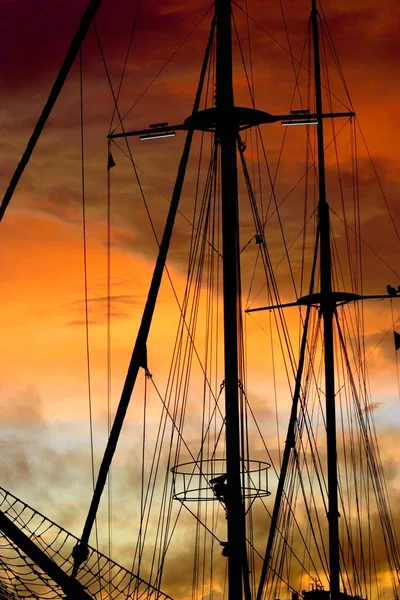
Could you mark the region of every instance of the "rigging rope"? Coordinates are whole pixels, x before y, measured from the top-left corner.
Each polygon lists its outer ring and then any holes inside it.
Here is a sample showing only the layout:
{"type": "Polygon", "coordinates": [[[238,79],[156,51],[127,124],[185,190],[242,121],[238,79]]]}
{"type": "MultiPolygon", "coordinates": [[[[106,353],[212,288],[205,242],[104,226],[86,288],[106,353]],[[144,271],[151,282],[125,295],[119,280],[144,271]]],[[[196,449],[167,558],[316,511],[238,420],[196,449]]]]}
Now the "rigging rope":
{"type": "MultiPolygon", "coordinates": [[[[106,237],[107,257],[107,270],[106,274],[107,284],[106,292],[107,302],[106,315],[107,323],[106,330],[107,374],[107,437],[109,438],[111,432],[112,422],[111,402],[112,382],[112,364],[111,359],[112,355],[111,340],[111,169],[107,168],[107,233],[106,237]]],[[[108,476],[107,503],[108,539],[108,556],[112,558],[112,474],[111,467],[108,476]]],[[[108,143],[108,151],[107,155],[111,156],[110,147],[110,143],[108,143]]]]}
{"type": "Polygon", "coordinates": [[[136,10],[128,43],[124,63],[122,69],[117,91],[115,96],[115,100],[113,112],[111,117],[110,122],[108,133],[111,133],[115,115],[117,111],[118,102],[122,88],[123,83],[129,58],[134,36],[136,31],[136,28],[139,17],[141,6],[141,0],[137,0],[136,10]]]}
{"type": "MultiPolygon", "coordinates": [[[[83,56],[82,49],[79,50],[79,80],[80,102],[80,151],[81,173],[82,222],[83,251],[84,287],[85,327],[86,362],[87,376],[88,401],[89,423],[90,451],[90,457],[92,481],[92,489],[94,489],[95,483],[94,448],[93,433],[93,418],[92,395],[90,352],[89,329],[89,309],[88,286],[87,246],[87,225],[86,202],[85,167],[84,123],[84,107],[83,84],[83,56]]],[[[96,547],[98,551],[98,530],[96,521],[95,525],[96,547]]]]}
{"type": "Polygon", "coordinates": [[[128,111],[126,111],[122,117],[118,114],[119,123],[114,128],[111,133],[114,133],[119,126],[123,127],[123,123],[127,117],[136,106],[157,79],[190,38],[193,34],[199,27],[204,20],[212,9],[213,7],[213,3],[206,11],[200,19],[192,29],[185,37],[180,43],[174,51],[163,65],[145,88],[139,95],[133,104],[128,111]]]}
{"type": "MultiPolygon", "coordinates": [[[[0,513],[16,524],[26,537],[62,570],[67,578],[73,566],[72,551],[78,541],[76,537],[2,488],[0,488],[0,513]]],[[[86,598],[102,598],[103,600],[128,599],[132,598],[129,590],[133,580],[135,596],[138,600],[143,597],[155,600],[170,600],[168,596],[89,546],[88,558],[77,576],[75,591],[81,586],[86,598]]],[[[19,547],[7,535],[1,534],[0,555],[0,594],[6,589],[5,599],[30,598],[44,600],[65,598],[65,591],[47,574],[19,547]]]]}

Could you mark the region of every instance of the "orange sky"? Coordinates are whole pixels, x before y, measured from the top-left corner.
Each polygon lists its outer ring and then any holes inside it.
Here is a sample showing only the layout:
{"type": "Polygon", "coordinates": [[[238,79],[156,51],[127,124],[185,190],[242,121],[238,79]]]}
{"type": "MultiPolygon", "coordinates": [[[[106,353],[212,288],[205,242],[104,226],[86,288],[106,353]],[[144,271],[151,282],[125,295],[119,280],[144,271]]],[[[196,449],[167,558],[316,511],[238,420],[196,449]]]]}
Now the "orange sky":
{"type": "MultiPolygon", "coordinates": [[[[58,521],[79,531],[91,492],[86,361],[82,231],[80,196],[79,71],[75,65],[0,227],[2,326],[0,402],[4,427],[0,442],[7,454],[0,483],[58,521]],[[68,507],[76,505],[77,489],[81,500],[76,521],[70,516],[68,507]]],[[[356,111],[395,220],[399,224],[399,99],[400,9],[395,0],[350,0],[341,2],[326,0],[323,4],[356,111]]],[[[53,3],[4,0],[0,40],[1,108],[1,191],[5,189],[43,105],[86,2],[80,1],[53,3]]],[[[100,456],[105,443],[106,399],[106,180],[107,134],[113,105],[93,31],[83,49],[86,186],[88,214],[88,274],[91,365],[96,458],[100,456]]],[[[112,404],[117,403],[156,255],[156,245],[131,171],[118,149],[113,150],[117,166],[112,173],[112,404]]],[[[190,2],[153,0],[143,3],[120,100],[121,114],[125,114],[166,61],[204,14],[210,4],[201,0],[190,2]]],[[[197,29],[126,119],[125,128],[140,128],[156,121],[180,122],[189,115],[209,25],[209,17],[197,29]]],[[[250,1],[249,12],[261,26],[252,23],[257,107],[273,113],[289,111],[294,81],[290,58],[278,45],[288,48],[278,2],[250,1]]],[[[363,239],[387,264],[366,248],[365,293],[384,293],[387,282],[398,286],[399,245],[359,135],[360,190],[363,198],[363,239]]],[[[183,136],[162,142],[162,147],[132,145],[158,233],[162,231],[183,136]]],[[[383,436],[383,456],[389,458],[392,437],[400,426],[396,365],[389,334],[370,357],[373,400],[380,404],[375,413],[383,436]]],[[[115,1],[105,0],[96,20],[113,82],[116,87],[135,7],[124,0],[115,15],[115,1]]],[[[149,345],[149,365],[164,382],[169,361],[165,348],[173,339],[178,313],[168,282],[164,282],[149,345]]],[[[300,57],[309,9],[308,1],[283,2],[294,56],[300,57]]],[[[190,231],[184,218],[179,216],[169,269],[178,292],[182,292],[185,272],[184,253],[190,231]]],[[[376,303],[366,308],[367,349],[372,350],[392,324],[391,309],[376,303]]],[[[248,327],[257,337],[252,348],[255,396],[262,383],[261,365],[270,361],[270,343],[259,337],[268,317],[256,316],[248,327]]],[[[289,140],[281,194],[287,193],[302,167],[296,135],[289,140]]],[[[293,204],[282,211],[290,235],[297,233],[299,211],[293,204]]],[[[237,95],[240,104],[249,104],[243,72],[237,67],[237,95]]],[[[276,159],[281,130],[266,135],[272,160],[276,159]]],[[[279,270],[285,302],[293,299],[284,269],[279,270]]],[[[182,212],[190,219],[190,194],[182,200],[182,212]]],[[[328,178],[335,169],[334,154],[327,152],[328,178]]],[[[278,367],[278,385],[285,386],[281,363],[278,367]]],[[[392,480],[393,493],[400,488],[398,473],[392,480]]],[[[350,177],[348,156],[343,168],[344,179],[350,177]]],[[[191,170],[187,190],[192,189],[196,174],[191,170]]],[[[393,305],[393,319],[400,318],[400,307],[393,305]]],[[[272,234],[272,253],[281,253],[272,234]]],[[[288,401],[282,402],[282,416],[287,415],[288,401]]],[[[339,100],[346,96],[336,80],[339,100]]],[[[237,12],[239,26],[244,18],[237,12]]],[[[128,433],[123,444],[131,443],[128,433]]],[[[287,316],[293,327],[295,317],[287,316]]]]}

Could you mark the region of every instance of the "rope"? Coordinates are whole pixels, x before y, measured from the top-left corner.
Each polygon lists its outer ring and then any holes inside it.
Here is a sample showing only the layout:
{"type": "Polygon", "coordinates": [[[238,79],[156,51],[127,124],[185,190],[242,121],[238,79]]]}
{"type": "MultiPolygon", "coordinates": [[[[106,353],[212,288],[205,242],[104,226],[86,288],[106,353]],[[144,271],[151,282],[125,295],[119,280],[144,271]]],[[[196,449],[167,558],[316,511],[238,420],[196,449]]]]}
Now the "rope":
{"type": "MultiPolygon", "coordinates": [[[[111,169],[107,169],[107,234],[106,238],[107,258],[106,278],[107,282],[106,294],[107,298],[106,319],[107,319],[106,332],[107,373],[107,437],[110,437],[112,422],[111,399],[112,387],[111,336],[111,169]]],[[[112,472],[111,468],[108,475],[107,490],[107,510],[108,532],[108,554],[111,559],[112,553],[112,472]]],[[[110,156],[110,144],[108,144],[108,156],[110,156]]]]}
{"type": "Polygon", "coordinates": [[[124,122],[126,118],[151,87],[153,84],[161,74],[182,48],[201,24],[212,9],[214,5],[211,5],[192,29],[185,37],[180,43],[167,60],[163,65],[145,88],[139,95],[133,104],[130,108],[122,117],[118,114],[119,122],[116,126],[111,133],[114,133],[119,126],[123,126],[123,122],[124,122]]]}
{"type": "Polygon", "coordinates": [[[110,134],[112,131],[112,125],[114,121],[115,114],[117,110],[118,102],[122,88],[124,78],[126,70],[133,41],[133,38],[135,33],[141,7],[141,0],[138,0],[137,3],[136,10],[131,31],[127,47],[127,49],[123,66],[118,86],[115,98],[115,102],[113,112],[110,121],[109,129],[108,133],[110,134]]]}
{"type": "MultiPolygon", "coordinates": [[[[84,109],[83,86],[83,57],[82,50],[79,51],[79,79],[80,101],[80,147],[81,169],[81,187],[82,209],[82,225],[83,247],[84,288],[85,324],[86,365],[87,376],[88,396],[89,427],[90,447],[90,455],[92,482],[92,487],[94,490],[95,482],[94,449],[93,432],[93,411],[92,402],[91,379],[90,349],[89,332],[89,309],[88,286],[87,250],[86,211],[86,196],[85,173],[84,131],[84,109]]],[[[98,550],[98,539],[97,520],[95,524],[96,538],[96,546],[98,550]]]]}
{"type": "MultiPolygon", "coordinates": [[[[254,18],[242,7],[235,1],[233,0],[232,4],[233,4],[242,12],[264,33],[282,50],[302,69],[306,71],[309,75],[314,76],[308,70],[296,57],[291,54],[290,50],[287,49],[254,18]]],[[[333,95],[334,98],[345,108],[350,112],[350,110],[337,96],[333,95]]]]}
{"type": "MultiPolygon", "coordinates": [[[[0,487],[0,515],[6,516],[8,520],[17,525],[19,529],[51,562],[56,563],[67,579],[73,567],[72,551],[79,541],[76,537],[5,490],[0,487]]],[[[5,598],[33,598],[42,600],[65,597],[65,592],[48,573],[41,569],[14,541],[2,533],[0,548],[0,593],[5,593],[5,598]]],[[[132,578],[135,582],[136,598],[149,598],[149,600],[171,600],[167,596],[144,580],[134,575],[90,546],[87,559],[77,575],[75,591],[78,591],[80,583],[85,591],[85,598],[102,598],[102,600],[112,600],[116,598],[128,600],[132,597],[129,593],[128,585],[132,578]]],[[[73,593],[74,599],[78,595],[73,593]]]]}
{"type": "MultiPolygon", "coordinates": [[[[398,396],[400,399],[400,379],[399,366],[398,355],[398,351],[395,346],[394,350],[396,366],[397,383],[398,389],[398,396]]],[[[390,303],[392,322],[392,329],[394,333],[395,331],[395,322],[393,310],[393,301],[394,300],[390,299],[390,303]]]]}

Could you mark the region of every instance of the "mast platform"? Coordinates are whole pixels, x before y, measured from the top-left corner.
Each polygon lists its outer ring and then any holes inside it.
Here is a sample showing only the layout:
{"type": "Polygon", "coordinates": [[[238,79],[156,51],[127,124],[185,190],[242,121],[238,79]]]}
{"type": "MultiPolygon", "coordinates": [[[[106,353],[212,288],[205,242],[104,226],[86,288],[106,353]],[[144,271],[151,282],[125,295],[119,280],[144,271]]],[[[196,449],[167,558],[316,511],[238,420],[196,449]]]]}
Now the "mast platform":
{"type": "MultiPolygon", "coordinates": [[[[221,500],[217,487],[225,485],[227,476],[226,469],[226,459],[220,458],[183,463],[175,466],[171,469],[173,476],[173,498],[182,502],[215,501],[221,500]]],[[[242,498],[254,500],[256,498],[265,497],[270,495],[268,488],[268,471],[270,464],[264,461],[246,460],[244,468],[241,473],[242,485],[242,498]]]]}

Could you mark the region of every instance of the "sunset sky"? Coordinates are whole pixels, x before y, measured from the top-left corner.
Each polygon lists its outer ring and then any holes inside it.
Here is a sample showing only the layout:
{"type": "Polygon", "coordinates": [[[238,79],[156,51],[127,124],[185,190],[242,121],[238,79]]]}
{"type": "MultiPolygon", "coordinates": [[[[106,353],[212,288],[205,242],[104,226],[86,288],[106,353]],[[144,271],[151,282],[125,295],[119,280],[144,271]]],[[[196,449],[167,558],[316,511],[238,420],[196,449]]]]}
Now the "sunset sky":
{"type": "MultiPolygon", "coordinates": [[[[0,485],[79,535],[92,492],[89,434],[82,230],[79,67],[75,64],[0,226],[0,271],[2,306],[0,363],[1,451],[0,485]]],[[[324,9],[358,119],[396,224],[400,228],[399,176],[400,6],[393,0],[323,0],[324,9]]],[[[0,33],[0,87],[1,105],[0,172],[2,197],[40,113],[86,4],[85,0],[3,0],[0,33]]],[[[190,114],[212,13],[202,20],[210,4],[202,0],[146,0],[142,5],[120,97],[120,111],[123,115],[135,105],[124,122],[125,129],[140,129],[154,122],[180,123],[190,114]],[[191,35],[144,95],[144,90],[192,31],[191,35]]],[[[113,103],[93,28],[82,47],[83,72],[90,356],[96,465],[102,455],[107,434],[106,263],[107,140],[113,103]]],[[[111,172],[112,233],[111,288],[112,407],[117,404],[146,296],[157,248],[131,168],[117,147],[112,148],[116,166],[111,172]]],[[[395,507],[400,506],[400,444],[400,400],[391,327],[400,317],[400,304],[375,302],[365,307],[366,347],[370,369],[371,398],[382,443],[382,459],[390,474],[389,483],[395,507]]],[[[248,0],[252,35],[257,107],[275,114],[289,111],[294,78],[280,6],[278,1],[248,0]]],[[[358,134],[360,186],[364,248],[364,293],[384,295],[386,284],[400,285],[400,246],[360,134],[358,134]]],[[[182,133],[157,145],[131,144],[158,235],[162,230],[184,137],[182,133]]],[[[113,86],[116,90],[136,9],[136,2],[105,0],[96,20],[113,86]]],[[[148,347],[149,366],[158,381],[165,382],[170,358],[166,348],[174,338],[178,312],[169,284],[164,281],[148,347]]],[[[167,267],[178,292],[183,291],[192,196],[196,173],[192,168],[177,223],[177,235],[167,267]]],[[[310,6],[306,0],[283,1],[293,55],[300,60],[310,6]]],[[[116,487],[124,507],[130,493],[121,473],[128,469],[137,446],[138,415],[130,413],[121,446],[131,454],[117,453],[116,487]]],[[[249,332],[256,336],[249,349],[254,361],[254,391],[263,384],[263,363],[269,363],[270,344],[259,334],[268,317],[248,317],[249,332]]],[[[301,142],[294,135],[289,141],[278,197],[284,197],[302,172],[301,142]]],[[[293,203],[283,214],[291,240],[298,232],[300,211],[293,203]]],[[[239,105],[250,105],[243,70],[237,66],[235,89],[239,105]]],[[[264,138],[273,164],[277,157],[281,132],[279,125],[264,138]]],[[[282,281],[282,301],[295,300],[283,270],[276,275],[282,281]]],[[[347,99],[338,79],[333,81],[338,99],[335,110],[347,99]]],[[[281,441],[284,437],[288,397],[281,404],[281,441]]],[[[344,186],[351,177],[350,156],[346,156],[343,170],[344,186]]],[[[272,253],[276,261],[282,252],[272,232],[272,253]]],[[[333,154],[327,154],[328,178],[335,173],[333,154]]],[[[283,365],[278,363],[278,385],[284,386],[283,365]]],[[[143,395],[143,374],[139,375],[138,399],[143,395]]],[[[243,14],[236,9],[238,27],[244,24],[243,14]]],[[[273,411],[272,399],[268,397],[265,411],[273,411]]],[[[287,317],[294,329],[294,317],[287,317]]]]}

